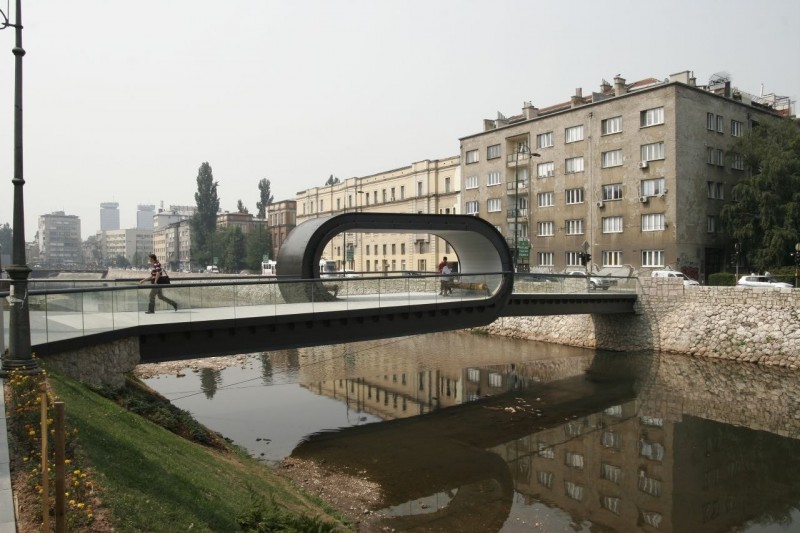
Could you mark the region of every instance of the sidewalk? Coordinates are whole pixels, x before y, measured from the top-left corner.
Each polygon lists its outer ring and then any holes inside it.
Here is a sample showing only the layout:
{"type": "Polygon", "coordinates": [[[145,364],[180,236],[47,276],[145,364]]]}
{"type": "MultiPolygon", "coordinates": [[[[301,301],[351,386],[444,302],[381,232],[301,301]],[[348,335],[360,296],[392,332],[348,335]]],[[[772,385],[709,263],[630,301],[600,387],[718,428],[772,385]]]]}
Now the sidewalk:
{"type": "Polygon", "coordinates": [[[3,395],[4,380],[0,377],[0,533],[16,533],[16,524],[11,483],[10,470],[10,456],[8,442],[8,432],[6,416],[4,394],[3,395]]]}

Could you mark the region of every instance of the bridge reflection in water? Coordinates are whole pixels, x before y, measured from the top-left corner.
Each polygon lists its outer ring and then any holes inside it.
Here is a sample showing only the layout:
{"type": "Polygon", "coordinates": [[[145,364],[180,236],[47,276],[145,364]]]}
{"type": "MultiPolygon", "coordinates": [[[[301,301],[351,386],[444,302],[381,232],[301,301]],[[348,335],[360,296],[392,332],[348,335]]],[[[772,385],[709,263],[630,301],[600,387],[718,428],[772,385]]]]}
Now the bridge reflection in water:
{"type": "Polygon", "coordinates": [[[372,509],[385,516],[381,525],[399,530],[496,531],[545,530],[683,531],[747,531],[754,522],[779,531],[790,531],[800,506],[800,386],[794,371],[647,353],[609,354],[562,346],[460,333],[441,333],[400,339],[277,351],[251,356],[248,370],[239,362],[235,368],[148,380],[148,384],[208,425],[269,462],[289,456],[317,461],[323,467],[380,483],[381,499],[372,509]]]}

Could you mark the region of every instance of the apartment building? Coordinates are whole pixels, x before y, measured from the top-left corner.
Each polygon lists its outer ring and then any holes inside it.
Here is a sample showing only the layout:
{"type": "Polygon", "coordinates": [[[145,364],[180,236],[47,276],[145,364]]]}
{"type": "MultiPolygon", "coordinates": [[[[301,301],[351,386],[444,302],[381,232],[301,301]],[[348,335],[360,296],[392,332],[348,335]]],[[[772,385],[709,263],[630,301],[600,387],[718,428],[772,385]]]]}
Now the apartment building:
{"type": "Polygon", "coordinates": [[[520,115],[484,121],[484,131],[461,138],[461,169],[464,185],[462,203],[464,212],[486,218],[504,235],[515,253],[519,270],[559,271],[581,266],[581,252],[591,253],[590,268],[629,266],[638,271],[670,267],[700,278],[725,269],[732,251],[731,239],[722,231],[719,217],[723,204],[732,201],[732,186],[748,175],[741,155],[730,152],[734,141],[762,121],[791,115],[789,98],[755,96],[731,87],[729,79],[717,79],[702,87],[688,70],[661,80],[650,78],[630,83],[618,75],[612,84],[603,81],[598,91],[584,97],[580,88],[568,101],[539,110],[527,101],[520,115]]]}
{"type": "Polygon", "coordinates": [[[101,231],[101,247],[103,260],[110,261],[119,256],[124,257],[135,266],[145,266],[147,263],[147,255],[153,251],[153,234],[151,230],[129,229],[116,229],[116,230],[101,231]]]}
{"type": "Polygon", "coordinates": [[[100,204],[101,209],[100,212],[100,227],[101,231],[112,230],[116,230],[120,229],[120,222],[119,203],[115,202],[105,202],[100,204]]]}
{"type": "MultiPolygon", "coordinates": [[[[407,166],[366,176],[349,178],[329,186],[315,187],[297,193],[297,224],[313,218],[353,212],[441,214],[457,214],[461,187],[459,157],[454,156],[440,160],[423,160],[407,166]]],[[[326,259],[336,261],[337,268],[363,272],[434,271],[437,263],[437,257],[454,253],[445,241],[429,234],[351,233],[346,232],[334,237],[323,252],[326,259]]]]}
{"type": "Polygon", "coordinates": [[[235,213],[226,212],[222,213],[218,213],[216,219],[216,225],[217,229],[223,229],[231,227],[237,227],[241,230],[243,234],[248,234],[253,232],[259,226],[263,227],[266,223],[266,220],[255,218],[252,214],[246,213],[235,213]]]}
{"type": "Polygon", "coordinates": [[[40,215],[38,221],[38,228],[39,262],[49,268],[72,267],[83,263],[80,217],[73,215],[67,215],[62,211],[57,211],[50,214],[40,215]]]}
{"type": "Polygon", "coordinates": [[[160,225],[152,233],[153,251],[165,267],[172,271],[188,271],[192,268],[191,243],[191,218],[185,218],[167,225],[160,225]]]}
{"type": "Polygon", "coordinates": [[[296,209],[297,202],[294,200],[282,200],[284,201],[274,202],[267,206],[267,223],[272,239],[272,244],[271,259],[276,259],[280,248],[291,230],[297,225],[296,215],[297,207],[296,209]]]}

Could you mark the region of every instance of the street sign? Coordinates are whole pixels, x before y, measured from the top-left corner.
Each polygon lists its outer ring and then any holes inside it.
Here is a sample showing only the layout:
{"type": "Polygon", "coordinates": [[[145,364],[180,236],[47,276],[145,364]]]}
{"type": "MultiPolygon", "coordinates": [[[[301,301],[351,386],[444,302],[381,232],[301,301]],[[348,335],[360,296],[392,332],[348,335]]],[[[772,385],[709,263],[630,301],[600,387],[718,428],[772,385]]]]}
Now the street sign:
{"type": "Polygon", "coordinates": [[[518,258],[530,258],[530,242],[527,240],[521,240],[518,244],[518,258]]]}
{"type": "Polygon", "coordinates": [[[586,253],[589,251],[590,246],[588,242],[586,241],[584,241],[582,245],[582,248],[585,254],[586,253]]]}

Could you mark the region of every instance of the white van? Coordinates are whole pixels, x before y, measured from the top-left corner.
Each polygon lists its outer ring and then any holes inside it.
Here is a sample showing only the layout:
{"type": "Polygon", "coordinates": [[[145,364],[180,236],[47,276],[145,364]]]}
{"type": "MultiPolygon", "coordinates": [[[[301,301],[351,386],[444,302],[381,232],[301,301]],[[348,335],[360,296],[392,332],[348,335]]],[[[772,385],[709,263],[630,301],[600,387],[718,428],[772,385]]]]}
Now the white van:
{"type": "Polygon", "coordinates": [[[209,273],[219,273],[219,268],[215,265],[208,265],[206,268],[206,272],[209,273]]]}
{"type": "Polygon", "coordinates": [[[681,272],[677,271],[669,270],[661,270],[657,271],[653,271],[651,274],[652,277],[657,278],[678,278],[682,279],[685,286],[699,285],[699,282],[690,278],[681,272]]]}

